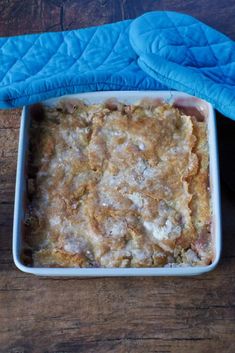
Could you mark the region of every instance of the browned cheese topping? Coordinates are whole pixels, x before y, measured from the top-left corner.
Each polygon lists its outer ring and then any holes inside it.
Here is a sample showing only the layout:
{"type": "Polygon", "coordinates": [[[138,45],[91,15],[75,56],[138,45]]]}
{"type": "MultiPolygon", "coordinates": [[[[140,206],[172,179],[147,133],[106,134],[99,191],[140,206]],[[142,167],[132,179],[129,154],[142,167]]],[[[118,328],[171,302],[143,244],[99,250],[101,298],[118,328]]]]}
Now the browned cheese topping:
{"type": "Polygon", "coordinates": [[[213,254],[210,228],[211,218],[208,176],[208,164],[207,121],[198,121],[195,117],[185,115],[179,110],[168,104],[147,100],[131,105],[126,105],[116,101],[108,101],[103,104],[87,105],[80,100],[63,100],[55,107],[44,106],[40,113],[34,115],[31,122],[28,173],[28,199],[23,256],[26,262],[30,262],[28,253],[32,253],[31,264],[36,267],[150,267],[208,265],[212,260],[213,254]]]}

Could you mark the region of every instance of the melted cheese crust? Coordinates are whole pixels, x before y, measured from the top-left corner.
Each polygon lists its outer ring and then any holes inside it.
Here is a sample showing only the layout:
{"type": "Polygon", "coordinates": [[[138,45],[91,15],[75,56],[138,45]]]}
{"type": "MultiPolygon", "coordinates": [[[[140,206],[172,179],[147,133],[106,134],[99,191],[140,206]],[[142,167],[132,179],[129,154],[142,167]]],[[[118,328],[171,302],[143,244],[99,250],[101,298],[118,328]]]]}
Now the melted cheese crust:
{"type": "Polygon", "coordinates": [[[195,117],[186,116],[173,106],[155,101],[144,101],[131,105],[125,105],[113,100],[97,105],[87,105],[79,100],[61,101],[56,108],[44,107],[42,113],[32,119],[29,168],[29,199],[26,218],[25,250],[32,250],[32,266],[59,267],[142,267],[204,265],[210,263],[213,257],[210,229],[211,218],[208,185],[208,162],[207,127],[206,122],[198,122],[195,117]]]}

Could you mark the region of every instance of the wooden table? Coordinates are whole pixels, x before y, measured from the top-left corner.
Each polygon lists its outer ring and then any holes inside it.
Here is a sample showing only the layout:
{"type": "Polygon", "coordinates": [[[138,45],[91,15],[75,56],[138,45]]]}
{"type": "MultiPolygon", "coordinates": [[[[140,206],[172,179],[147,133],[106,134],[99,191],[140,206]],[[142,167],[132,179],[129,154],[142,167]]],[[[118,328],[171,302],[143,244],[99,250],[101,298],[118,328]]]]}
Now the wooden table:
{"type": "MultiPolygon", "coordinates": [[[[17,147],[20,118],[20,110],[0,111],[0,353],[99,353],[113,352],[158,353],[231,353],[235,351],[235,123],[218,115],[218,122],[220,153],[223,225],[223,248],[222,259],[217,269],[210,274],[192,278],[136,278],[72,279],[50,279],[38,278],[22,273],[15,268],[12,259],[12,221],[17,147]]],[[[6,36],[33,32],[65,30],[101,24],[135,17],[146,11],[163,9],[179,11],[191,14],[235,39],[235,0],[207,0],[203,1],[191,0],[141,1],[135,0],[111,1],[99,0],[49,0],[0,0],[0,35],[6,36]]]]}

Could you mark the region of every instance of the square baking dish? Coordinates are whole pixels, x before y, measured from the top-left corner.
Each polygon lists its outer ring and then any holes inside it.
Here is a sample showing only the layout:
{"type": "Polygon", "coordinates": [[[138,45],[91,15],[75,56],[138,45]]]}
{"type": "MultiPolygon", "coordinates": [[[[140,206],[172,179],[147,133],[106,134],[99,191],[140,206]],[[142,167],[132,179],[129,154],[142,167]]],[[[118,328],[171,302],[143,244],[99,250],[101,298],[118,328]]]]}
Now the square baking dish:
{"type": "Polygon", "coordinates": [[[180,92],[172,91],[108,91],[106,92],[95,92],[78,94],[47,100],[44,104],[55,105],[60,99],[67,98],[74,98],[81,99],[88,103],[100,103],[110,98],[115,98],[122,102],[130,104],[145,98],[162,100],[186,110],[186,113],[195,112],[206,119],[208,126],[209,161],[210,167],[209,173],[210,177],[211,207],[212,211],[211,231],[213,239],[214,251],[214,257],[212,263],[207,266],[148,268],[39,268],[26,266],[21,259],[22,243],[22,236],[26,205],[27,162],[28,136],[30,120],[29,107],[23,107],[20,130],[18,156],[16,181],[13,234],[13,256],[14,262],[17,268],[24,272],[42,276],[78,276],[82,277],[129,276],[183,276],[198,275],[213,270],[219,261],[221,249],[221,226],[220,203],[219,176],[218,156],[216,130],[215,114],[212,105],[198,98],[180,92]]]}

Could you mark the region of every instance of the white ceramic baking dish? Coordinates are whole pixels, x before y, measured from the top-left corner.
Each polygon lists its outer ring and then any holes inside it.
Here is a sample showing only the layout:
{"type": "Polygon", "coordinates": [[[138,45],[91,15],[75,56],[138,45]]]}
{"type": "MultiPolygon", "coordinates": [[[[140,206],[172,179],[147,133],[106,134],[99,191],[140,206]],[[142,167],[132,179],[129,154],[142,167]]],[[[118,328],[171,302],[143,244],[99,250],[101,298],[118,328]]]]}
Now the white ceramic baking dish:
{"type": "MultiPolygon", "coordinates": [[[[212,105],[199,99],[180,92],[170,91],[109,91],[107,92],[97,92],[78,94],[66,97],[82,99],[89,103],[99,103],[104,101],[109,98],[114,97],[123,102],[132,103],[147,97],[151,99],[160,99],[177,105],[189,109],[195,109],[207,119],[208,123],[209,157],[210,157],[210,182],[212,213],[212,222],[211,229],[213,237],[214,247],[214,258],[211,264],[207,266],[162,268],[35,268],[24,265],[21,259],[22,233],[24,218],[26,195],[26,183],[27,179],[26,170],[26,163],[28,144],[28,134],[30,118],[28,106],[23,108],[19,140],[18,158],[15,195],[14,223],[13,230],[13,256],[15,264],[19,269],[25,272],[43,276],[90,276],[94,277],[109,276],[177,276],[198,275],[213,270],[217,264],[219,260],[221,249],[221,226],[220,203],[219,177],[218,154],[217,148],[216,127],[215,114],[212,105]]],[[[65,96],[46,101],[45,104],[53,105],[65,96]]]]}

